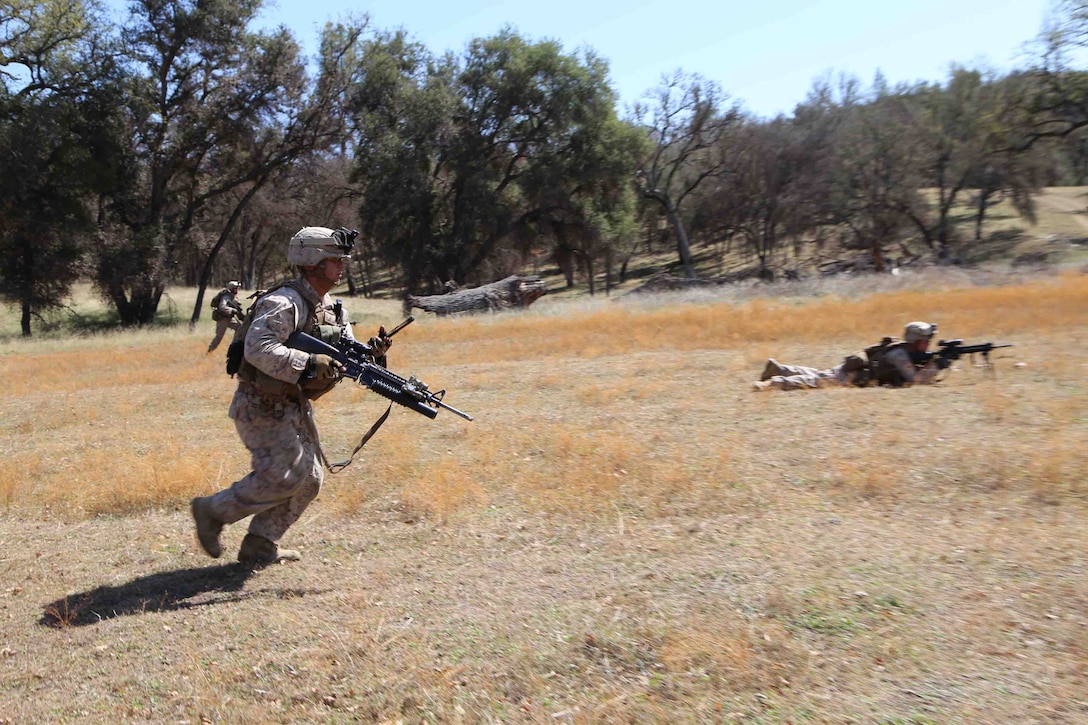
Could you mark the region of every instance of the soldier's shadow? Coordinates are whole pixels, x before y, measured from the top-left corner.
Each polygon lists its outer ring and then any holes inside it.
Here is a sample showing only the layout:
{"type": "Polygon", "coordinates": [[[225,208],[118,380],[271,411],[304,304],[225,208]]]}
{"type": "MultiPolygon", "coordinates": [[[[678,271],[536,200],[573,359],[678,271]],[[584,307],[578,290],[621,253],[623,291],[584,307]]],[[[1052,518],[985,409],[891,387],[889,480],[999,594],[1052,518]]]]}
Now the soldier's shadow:
{"type": "Polygon", "coordinates": [[[179,610],[237,601],[268,594],[282,598],[301,596],[316,592],[290,591],[243,591],[245,582],[257,571],[252,567],[239,564],[229,564],[163,572],[141,577],[119,586],[102,586],[86,591],[69,595],[45,605],[39,624],[46,627],[62,628],[87,625],[122,616],[154,612],[179,610]]]}

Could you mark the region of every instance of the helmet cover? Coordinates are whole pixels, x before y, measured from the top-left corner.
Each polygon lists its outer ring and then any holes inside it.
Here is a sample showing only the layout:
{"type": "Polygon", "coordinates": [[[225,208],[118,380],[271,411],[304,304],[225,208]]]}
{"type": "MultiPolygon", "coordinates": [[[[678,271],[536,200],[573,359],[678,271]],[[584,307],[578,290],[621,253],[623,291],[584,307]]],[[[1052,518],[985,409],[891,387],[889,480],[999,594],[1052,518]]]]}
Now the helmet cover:
{"type": "Polygon", "coordinates": [[[287,261],[296,266],[308,267],[319,264],[326,259],[350,259],[358,231],[342,228],[335,230],[324,227],[305,227],[295,234],[289,242],[287,261]]]}
{"type": "Polygon", "coordinates": [[[930,339],[937,333],[937,323],[928,323],[921,321],[914,321],[905,326],[904,339],[907,343],[912,343],[922,339],[930,339]]]}

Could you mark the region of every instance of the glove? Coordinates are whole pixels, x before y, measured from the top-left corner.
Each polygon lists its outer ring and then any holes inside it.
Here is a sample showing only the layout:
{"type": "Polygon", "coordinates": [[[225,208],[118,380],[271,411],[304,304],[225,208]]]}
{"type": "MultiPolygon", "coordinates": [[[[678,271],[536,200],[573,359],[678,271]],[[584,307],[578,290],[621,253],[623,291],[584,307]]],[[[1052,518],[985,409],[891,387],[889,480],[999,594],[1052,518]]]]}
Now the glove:
{"type": "Polygon", "coordinates": [[[380,326],[377,336],[371,337],[367,344],[372,348],[374,357],[377,358],[385,357],[386,353],[393,343],[393,339],[387,335],[384,326],[380,326]]]}
{"type": "Polygon", "coordinates": [[[951,365],[951,360],[940,356],[935,358],[936,362],[936,367],[940,370],[948,369],[951,365]]]}
{"type": "Polygon", "coordinates": [[[310,365],[315,379],[320,379],[325,380],[334,378],[339,376],[343,369],[342,364],[338,361],[326,354],[312,354],[310,361],[310,365]]]}

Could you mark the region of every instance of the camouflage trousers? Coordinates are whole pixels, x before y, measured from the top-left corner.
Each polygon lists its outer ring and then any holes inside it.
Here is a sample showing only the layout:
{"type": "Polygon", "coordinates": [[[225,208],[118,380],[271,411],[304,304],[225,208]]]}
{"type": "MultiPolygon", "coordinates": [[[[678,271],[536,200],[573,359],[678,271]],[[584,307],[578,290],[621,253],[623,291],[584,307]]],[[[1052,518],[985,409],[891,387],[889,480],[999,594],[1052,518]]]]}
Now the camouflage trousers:
{"type": "Polygon", "coordinates": [[[295,523],[319,492],[323,479],[323,469],[319,452],[319,441],[312,417],[312,406],[308,400],[272,402],[265,398],[242,390],[241,385],[233,398],[229,413],[244,444],[251,453],[252,472],[211,498],[211,514],[223,523],[231,523],[252,515],[249,532],[275,542],[280,540],[288,528],[295,523]]]}
{"type": "Polygon", "coordinates": [[[209,353],[215,350],[222,340],[227,330],[237,330],[241,328],[242,323],[232,316],[228,318],[222,319],[216,321],[216,332],[208,348],[209,353]]]}
{"type": "Polygon", "coordinates": [[[846,385],[849,382],[841,364],[830,369],[819,369],[805,366],[793,365],[784,365],[776,362],[777,374],[768,378],[772,387],[782,390],[788,390],[846,385]]]}

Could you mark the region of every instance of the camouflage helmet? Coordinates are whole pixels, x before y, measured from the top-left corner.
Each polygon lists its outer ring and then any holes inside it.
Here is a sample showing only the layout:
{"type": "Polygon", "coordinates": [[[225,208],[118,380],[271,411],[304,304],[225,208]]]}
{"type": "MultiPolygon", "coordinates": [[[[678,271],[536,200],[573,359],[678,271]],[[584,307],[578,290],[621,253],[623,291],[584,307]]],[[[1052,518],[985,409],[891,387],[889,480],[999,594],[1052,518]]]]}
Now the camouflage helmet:
{"type": "Polygon", "coordinates": [[[334,230],[323,227],[305,227],[297,232],[290,240],[287,257],[290,264],[305,267],[319,264],[326,259],[350,259],[357,231],[344,228],[334,230]]]}
{"type": "Polygon", "coordinates": [[[231,280],[227,284],[227,288],[232,291],[238,290],[241,286],[240,282],[231,280]]]}
{"type": "Polygon", "coordinates": [[[904,340],[908,343],[912,343],[922,339],[930,339],[937,333],[937,323],[929,323],[921,321],[915,321],[906,325],[904,333],[904,340]]]}

